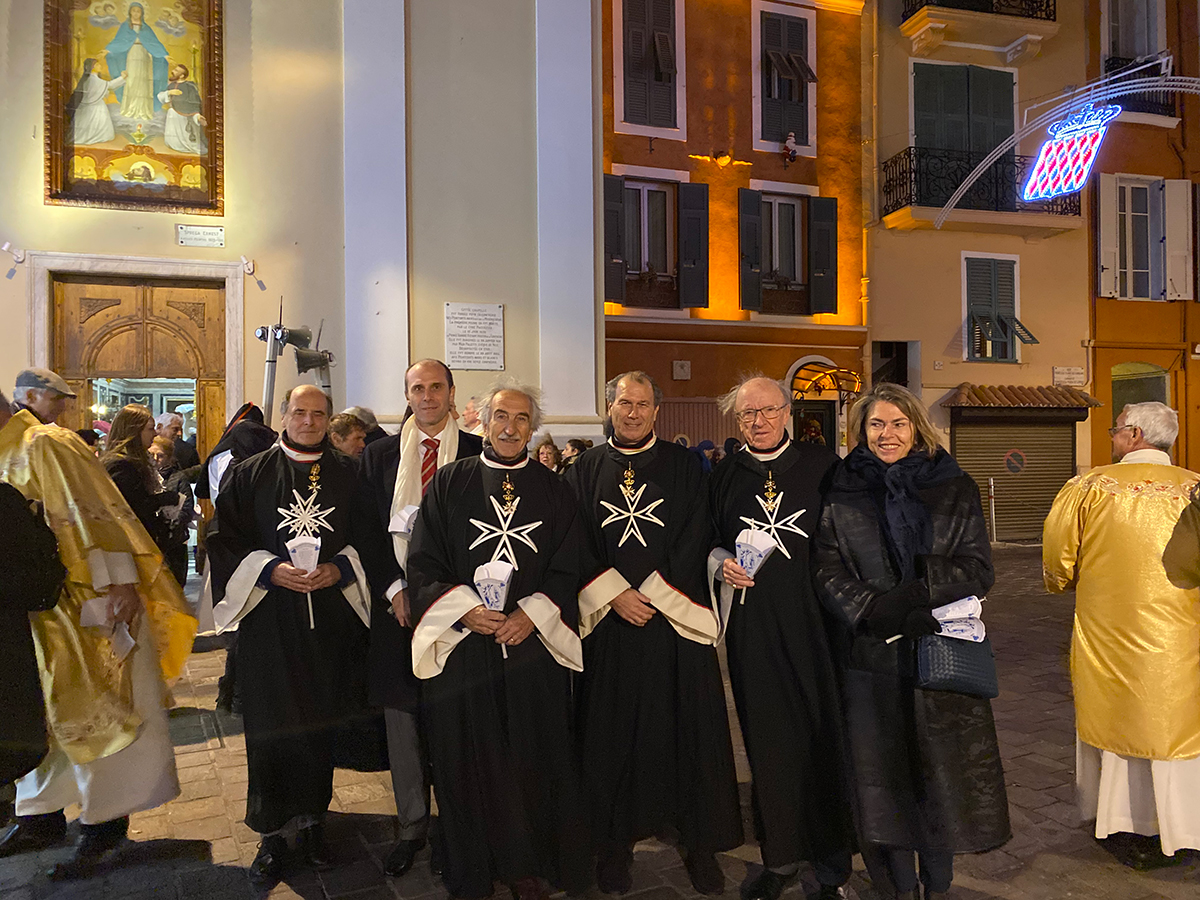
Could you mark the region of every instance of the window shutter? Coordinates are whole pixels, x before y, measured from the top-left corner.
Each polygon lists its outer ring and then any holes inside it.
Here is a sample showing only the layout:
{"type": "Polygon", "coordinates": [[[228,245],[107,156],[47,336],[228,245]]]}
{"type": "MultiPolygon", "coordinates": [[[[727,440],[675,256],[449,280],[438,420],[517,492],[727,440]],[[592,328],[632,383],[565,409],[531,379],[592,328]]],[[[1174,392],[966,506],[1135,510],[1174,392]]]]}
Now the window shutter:
{"type": "Polygon", "coordinates": [[[999,338],[996,332],[994,288],[995,260],[982,258],[969,257],[965,260],[966,276],[966,329],[967,359],[987,358],[985,342],[999,338]]]}
{"type": "Polygon", "coordinates": [[[987,154],[1005,139],[1012,135],[1014,127],[1013,106],[1013,75],[1008,72],[972,66],[968,70],[970,133],[970,150],[981,155],[987,154]]]}
{"type": "Polygon", "coordinates": [[[1150,185],[1148,191],[1149,230],[1148,241],[1150,268],[1150,299],[1155,300],[1166,300],[1166,278],[1165,191],[1165,180],[1160,179],[1150,185]]]}
{"type": "Polygon", "coordinates": [[[739,253],[739,289],[741,309],[758,311],[762,310],[762,192],[745,189],[738,189],[739,253]]]}
{"type": "Polygon", "coordinates": [[[676,127],[676,100],[674,0],[649,0],[649,31],[653,48],[648,48],[646,70],[649,100],[649,125],[659,127],[676,127]]]}
{"type": "Polygon", "coordinates": [[[1000,346],[993,345],[993,355],[999,359],[1015,359],[1015,268],[1015,261],[998,259],[993,261],[995,276],[995,318],[1000,346]]]}
{"type": "Polygon", "coordinates": [[[812,314],[837,312],[837,198],[809,197],[807,201],[808,217],[807,227],[809,287],[812,314]]]}
{"type": "Polygon", "coordinates": [[[914,120],[916,147],[967,151],[970,147],[968,67],[925,64],[915,64],[914,69],[914,120]]]}
{"type": "Polygon", "coordinates": [[[1117,194],[1118,188],[1116,175],[1100,173],[1099,178],[1099,243],[1097,255],[1099,269],[1097,279],[1099,296],[1113,298],[1118,297],[1118,218],[1117,214],[1118,198],[1117,194]]]}
{"type": "Polygon", "coordinates": [[[761,65],[762,81],[761,100],[762,140],[782,142],[787,134],[783,130],[783,100],[773,96],[773,75],[777,67],[772,57],[782,59],[784,48],[784,36],[783,17],[764,13],[761,18],[761,65]]]}
{"type": "MultiPolygon", "coordinates": [[[[791,82],[791,99],[783,103],[782,139],[785,140],[789,132],[795,133],[796,144],[805,145],[809,144],[808,127],[808,94],[809,86],[803,71],[792,66],[794,78],[791,82]]],[[[784,17],[784,44],[785,54],[789,59],[795,55],[804,61],[807,57],[807,21],[801,17],[784,17]]]]}
{"type": "Polygon", "coordinates": [[[1189,300],[1193,298],[1192,222],[1192,184],[1190,180],[1172,179],[1165,182],[1165,228],[1166,294],[1167,300],[1189,300]]]}
{"type": "Polygon", "coordinates": [[[708,184],[679,183],[678,188],[678,243],[679,249],[678,282],[680,307],[708,307],[708,184]]]}
{"type": "Polygon", "coordinates": [[[625,300],[626,263],[624,259],[624,177],[605,174],[604,179],[604,300],[623,304],[625,300]]]}
{"type": "Polygon", "coordinates": [[[652,55],[648,0],[624,0],[623,28],[624,32],[624,121],[631,124],[649,125],[650,115],[650,86],[652,63],[652,55]]]}

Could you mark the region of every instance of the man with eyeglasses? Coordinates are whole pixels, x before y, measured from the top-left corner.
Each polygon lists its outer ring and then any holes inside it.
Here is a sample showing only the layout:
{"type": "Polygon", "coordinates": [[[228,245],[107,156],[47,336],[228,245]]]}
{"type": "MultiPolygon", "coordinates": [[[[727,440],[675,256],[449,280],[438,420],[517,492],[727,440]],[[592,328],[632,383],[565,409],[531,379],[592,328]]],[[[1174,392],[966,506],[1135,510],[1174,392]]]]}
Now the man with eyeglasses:
{"type": "Polygon", "coordinates": [[[406,562],[413,620],[412,670],[421,681],[420,704],[447,854],[443,878],[450,895],[461,900],[491,896],[494,878],[508,884],[515,900],[545,900],[547,882],[574,895],[587,889],[590,848],[572,733],[570,673],[582,670],[577,601],[579,537],[575,499],[560,477],[529,459],[526,445],[542,418],[536,390],[504,379],[485,394],[480,407],[486,438],[482,454],[439,468],[422,499],[406,562]]]}
{"type": "Polygon", "coordinates": [[[1168,865],[1179,848],[1200,849],[1200,642],[1200,611],[1196,589],[1200,584],[1200,514],[1194,501],[1200,475],[1173,465],[1169,452],[1178,434],[1178,415],[1160,402],[1127,404],[1110,430],[1114,465],[1098,467],[1067,482],[1056,498],[1043,530],[1043,569],[1046,588],[1052,593],[1076,591],[1071,667],[1077,730],[1076,779],[1081,818],[1095,821],[1095,837],[1122,862],[1138,870],[1168,865]]]}
{"type": "Polygon", "coordinates": [[[618,894],[630,891],[633,843],[670,830],[678,831],[693,888],[707,895],[724,891],[724,877],[714,855],[742,844],[742,832],[735,773],[722,681],[715,649],[720,627],[705,584],[705,562],[712,540],[705,481],[698,458],[684,447],[656,439],[654,427],[662,393],[645,372],[635,371],[616,377],[605,386],[613,435],[607,443],[584,452],[565,476],[579,498],[584,530],[583,581],[579,602],[585,666],[579,698],[584,782],[591,802],[594,836],[599,845],[597,880],[601,891],[618,894]]]}
{"type": "Polygon", "coordinates": [[[777,900],[804,860],[814,863],[822,900],[836,898],[851,873],[851,824],[843,768],[839,699],[820,607],[812,588],[809,564],[809,537],[816,529],[822,496],[822,482],[838,457],[821,444],[794,442],[786,431],[792,402],[781,382],[754,376],[735,386],[719,403],[723,412],[734,414],[745,445],[716,468],[709,496],[719,544],[710,555],[709,569],[721,584],[719,603],[732,688],[752,775],[752,803],[764,869],[741,890],[745,900],[777,900]],[[752,579],[736,560],[737,537],[748,528],[772,540],[776,546],[752,579]]]}

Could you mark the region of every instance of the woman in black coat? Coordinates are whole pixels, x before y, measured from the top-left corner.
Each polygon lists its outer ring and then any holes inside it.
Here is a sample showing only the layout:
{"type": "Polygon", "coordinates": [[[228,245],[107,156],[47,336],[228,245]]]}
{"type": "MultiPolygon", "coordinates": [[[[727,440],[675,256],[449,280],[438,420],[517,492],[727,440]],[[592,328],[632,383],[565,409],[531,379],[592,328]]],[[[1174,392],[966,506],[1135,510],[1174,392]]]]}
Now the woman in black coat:
{"type": "Polygon", "coordinates": [[[901,386],[881,383],[854,403],[848,429],[859,443],[834,471],[814,543],[814,576],[820,597],[838,624],[836,639],[860,846],[874,885],[884,897],[917,899],[916,851],[926,898],[942,898],[950,889],[954,853],[987,851],[1003,844],[1011,836],[1001,760],[989,701],[970,696],[915,688],[913,677],[916,639],[941,629],[930,610],[970,595],[982,597],[994,582],[990,549],[977,486],[943,448],[920,400],[901,386]]]}

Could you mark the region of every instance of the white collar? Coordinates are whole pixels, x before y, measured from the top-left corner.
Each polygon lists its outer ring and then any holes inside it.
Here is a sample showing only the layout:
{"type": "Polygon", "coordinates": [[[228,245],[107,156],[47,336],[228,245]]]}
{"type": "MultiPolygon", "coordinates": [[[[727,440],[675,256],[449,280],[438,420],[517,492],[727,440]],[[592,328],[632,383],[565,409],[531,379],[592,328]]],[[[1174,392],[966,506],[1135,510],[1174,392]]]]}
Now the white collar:
{"type": "Polygon", "coordinates": [[[302,451],[291,448],[281,438],[278,444],[289,459],[299,463],[312,463],[317,462],[323,457],[323,450],[311,451],[302,451]]]}
{"type": "Polygon", "coordinates": [[[1173,465],[1168,453],[1156,448],[1143,448],[1126,454],[1119,463],[1173,465]]]}
{"type": "Polygon", "coordinates": [[[617,445],[614,438],[610,438],[608,442],[610,446],[622,454],[628,456],[636,455],[645,452],[655,445],[657,438],[653,433],[649,442],[644,446],[636,448],[627,448],[617,445]]]}
{"type": "Polygon", "coordinates": [[[788,438],[781,447],[773,451],[763,453],[756,451],[747,444],[743,446],[743,450],[749,454],[752,458],[761,462],[767,462],[775,460],[783,454],[792,444],[792,440],[788,438]]]}
{"type": "Polygon", "coordinates": [[[529,462],[531,458],[527,455],[521,462],[514,464],[505,464],[494,461],[488,458],[482,452],[479,457],[484,465],[494,469],[513,470],[524,468],[529,462]]]}

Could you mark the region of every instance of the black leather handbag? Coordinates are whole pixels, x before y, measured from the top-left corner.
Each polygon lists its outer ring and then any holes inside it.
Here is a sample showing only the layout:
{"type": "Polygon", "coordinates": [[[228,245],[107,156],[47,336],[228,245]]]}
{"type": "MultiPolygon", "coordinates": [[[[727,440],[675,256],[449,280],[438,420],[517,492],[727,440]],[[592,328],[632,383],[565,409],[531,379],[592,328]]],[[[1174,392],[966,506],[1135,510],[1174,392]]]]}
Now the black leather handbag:
{"type": "Polygon", "coordinates": [[[992,648],[988,638],[978,643],[935,634],[922,636],[916,645],[916,686],[925,690],[952,692],[988,699],[997,697],[999,693],[997,673],[992,648]]]}

